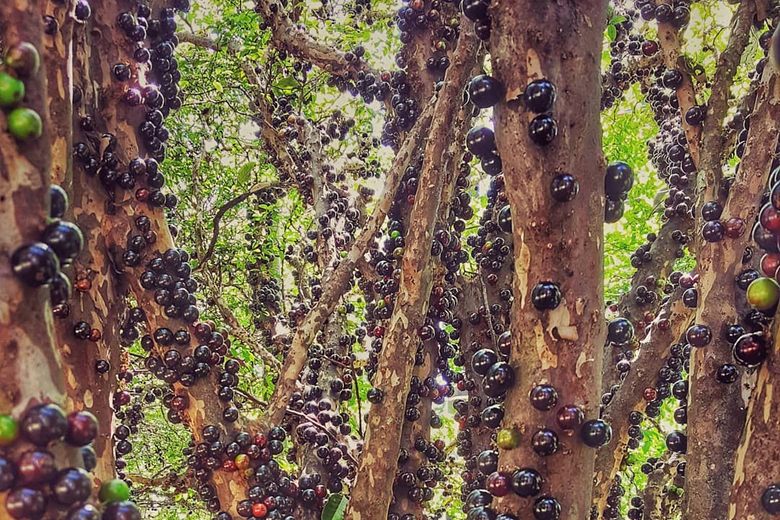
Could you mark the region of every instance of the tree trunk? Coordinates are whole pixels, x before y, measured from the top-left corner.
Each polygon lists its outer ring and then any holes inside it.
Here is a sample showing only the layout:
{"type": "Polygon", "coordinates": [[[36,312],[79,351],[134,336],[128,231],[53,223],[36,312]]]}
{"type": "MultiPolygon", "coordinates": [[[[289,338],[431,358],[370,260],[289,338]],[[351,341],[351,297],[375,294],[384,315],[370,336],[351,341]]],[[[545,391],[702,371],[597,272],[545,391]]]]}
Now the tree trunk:
{"type": "MultiPolygon", "coordinates": [[[[555,386],[562,403],[580,405],[588,419],[597,418],[604,342],[603,281],[604,163],[601,154],[599,110],[599,67],[606,14],[606,1],[543,5],[529,1],[501,1],[491,4],[492,28],[491,45],[494,74],[506,87],[506,100],[496,105],[496,135],[513,222],[514,269],[510,364],[514,367],[516,382],[507,395],[503,428],[517,428],[524,439],[518,448],[500,453],[499,470],[511,472],[520,467],[535,466],[546,480],[543,492],[559,500],[563,518],[587,518],[590,506],[594,452],[578,439],[561,438],[561,452],[544,459],[534,453],[529,439],[542,424],[555,429],[555,414],[539,412],[528,404],[529,390],[541,382],[555,386]],[[544,149],[531,142],[527,130],[531,115],[522,109],[520,98],[530,80],[548,78],[559,91],[553,111],[560,135],[544,149]],[[579,180],[580,192],[573,202],[558,205],[549,200],[550,181],[555,172],[571,172],[579,180]],[[530,300],[535,285],[543,281],[552,281],[559,285],[563,298],[557,309],[543,313],[535,309],[530,300]]],[[[528,510],[527,500],[508,495],[498,500],[498,510],[516,512],[528,510]]]]}
{"type": "MultiPolygon", "coordinates": [[[[392,491],[391,481],[397,467],[397,457],[404,418],[405,401],[409,391],[414,362],[414,353],[419,342],[418,329],[423,323],[433,281],[431,259],[431,243],[443,192],[451,195],[457,175],[449,179],[451,186],[445,187],[445,165],[453,156],[447,157],[450,141],[460,134],[455,123],[462,90],[476,55],[476,38],[471,28],[464,22],[458,44],[439,94],[425,151],[419,187],[410,217],[404,255],[401,262],[401,279],[394,310],[385,334],[377,372],[372,384],[384,392],[384,400],[372,406],[369,414],[366,441],[345,518],[352,520],[385,518],[389,508],[392,491]]],[[[466,123],[460,118],[461,132],[466,123]]]]}
{"type": "MultiPolygon", "coordinates": [[[[723,326],[739,322],[737,311],[744,303],[744,295],[735,285],[735,277],[746,267],[743,263],[743,253],[751,241],[750,229],[759,212],[762,194],[769,176],[780,127],[780,106],[777,101],[779,93],[776,70],[768,62],[752,115],[746,149],[721,218],[724,222],[730,218],[741,218],[748,230],[739,238],[727,238],[720,242],[701,244],[698,255],[699,289],[699,305],[695,322],[710,328],[714,341],[707,347],[694,349],[691,362],[688,419],[688,459],[686,469],[685,508],[687,520],[702,520],[721,517],[728,509],[729,492],[734,476],[733,447],[738,445],[744,422],[746,405],[742,396],[742,386],[739,382],[727,385],[718,382],[714,376],[721,364],[733,362],[730,346],[722,343],[723,326]]],[[[705,201],[717,198],[717,186],[708,186],[705,201]]]]}

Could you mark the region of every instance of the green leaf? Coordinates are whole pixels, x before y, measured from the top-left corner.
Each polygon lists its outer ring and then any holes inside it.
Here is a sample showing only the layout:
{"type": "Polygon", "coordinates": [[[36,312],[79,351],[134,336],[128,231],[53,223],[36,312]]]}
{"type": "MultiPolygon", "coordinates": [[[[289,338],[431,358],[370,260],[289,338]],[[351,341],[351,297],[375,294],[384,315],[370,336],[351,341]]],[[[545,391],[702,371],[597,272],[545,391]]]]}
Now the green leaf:
{"type": "Polygon", "coordinates": [[[321,520],[343,520],[347,504],[347,499],[341,493],[331,494],[323,509],[321,516],[321,520]]]}
{"type": "Polygon", "coordinates": [[[626,16],[618,15],[610,18],[609,23],[608,21],[609,25],[617,25],[627,20],[626,16]]]}
{"type": "Polygon", "coordinates": [[[274,85],[275,88],[283,90],[291,90],[297,88],[299,84],[295,78],[291,76],[283,76],[275,82],[274,85]]]}
{"type": "Polygon", "coordinates": [[[237,176],[239,182],[243,184],[249,181],[251,173],[256,166],[256,162],[248,162],[241,167],[238,172],[237,176]]]}
{"type": "Polygon", "coordinates": [[[607,34],[610,40],[610,41],[614,41],[616,39],[617,35],[617,30],[615,26],[613,25],[608,25],[607,28],[607,34]]]}

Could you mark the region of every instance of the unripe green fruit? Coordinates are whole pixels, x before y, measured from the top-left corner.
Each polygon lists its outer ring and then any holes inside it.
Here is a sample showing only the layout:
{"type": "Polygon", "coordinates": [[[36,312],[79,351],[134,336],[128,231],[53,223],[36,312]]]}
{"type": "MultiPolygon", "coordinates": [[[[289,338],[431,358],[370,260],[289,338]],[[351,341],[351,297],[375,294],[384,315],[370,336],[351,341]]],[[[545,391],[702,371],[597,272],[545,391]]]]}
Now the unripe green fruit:
{"type": "Polygon", "coordinates": [[[20,140],[27,140],[40,137],[42,133],[42,122],[38,113],[31,109],[27,108],[17,108],[9,113],[7,119],[8,130],[14,137],[20,140]]]}
{"type": "Polygon", "coordinates": [[[115,479],[104,482],[101,486],[99,493],[99,498],[101,502],[108,503],[119,502],[128,500],[130,495],[130,489],[126,482],[120,479],[115,479]]]}
{"type": "Polygon", "coordinates": [[[762,311],[771,310],[777,305],[780,298],[780,286],[774,279],[766,277],[760,277],[749,284],[746,295],[748,303],[754,308],[762,311]]]}
{"type": "Polygon", "coordinates": [[[23,82],[4,72],[0,72],[0,106],[5,107],[10,107],[20,102],[24,98],[25,92],[25,87],[23,82]]]}
{"type": "Polygon", "coordinates": [[[11,415],[0,415],[0,446],[10,446],[18,437],[19,430],[17,421],[11,415]]]}
{"type": "Polygon", "coordinates": [[[521,434],[516,428],[502,428],[497,435],[497,444],[499,448],[506,450],[511,450],[516,448],[520,445],[521,439],[521,434]]]}

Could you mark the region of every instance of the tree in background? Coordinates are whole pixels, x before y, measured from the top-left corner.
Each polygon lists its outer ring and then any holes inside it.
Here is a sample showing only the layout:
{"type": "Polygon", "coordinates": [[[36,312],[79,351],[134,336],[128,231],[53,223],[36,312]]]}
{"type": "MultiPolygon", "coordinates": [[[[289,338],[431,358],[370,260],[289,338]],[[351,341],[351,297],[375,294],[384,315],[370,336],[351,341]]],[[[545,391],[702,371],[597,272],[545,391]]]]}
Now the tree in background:
{"type": "Polygon", "coordinates": [[[780,164],[776,160],[779,112],[777,6],[770,2],[563,2],[484,0],[349,0],[302,2],[211,0],[11,0],[0,6],[0,339],[3,356],[0,417],[0,518],[137,519],[142,518],[394,519],[763,519],[780,515],[778,349],[772,327],[780,295],[780,164]]]}

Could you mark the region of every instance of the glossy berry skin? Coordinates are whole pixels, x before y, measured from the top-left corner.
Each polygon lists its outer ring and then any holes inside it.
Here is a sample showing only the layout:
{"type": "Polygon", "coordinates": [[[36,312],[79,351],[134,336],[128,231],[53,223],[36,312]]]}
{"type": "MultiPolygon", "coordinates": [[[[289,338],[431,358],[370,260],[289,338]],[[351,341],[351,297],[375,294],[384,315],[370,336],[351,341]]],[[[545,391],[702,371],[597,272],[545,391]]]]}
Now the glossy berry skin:
{"type": "Polygon", "coordinates": [[[553,84],[548,79],[541,79],[533,81],[527,85],[523,98],[526,106],[530,111],[539,114],[550,111],[554,104],[556,97],[556,90],[553,84]]]}
{"type": "Polygon", "coordinates": [[[493,77],[486,75],[477,75],[469,82],[468,89],[469,97],[472,103],[480,108],[488,108],[493,106],[499,102],[505,94],[505,90],[503,84],[493,77]]]}
{"type": "Polygon", "coordinates": [[[614,200],[620,200],[625,198],[627,194],[633,186],[634,178],[633,171],[627,163],[620,161],[616,161],[610,163],[607,167],[605,178],[605,193],[608,198],[614,200]]]}
{"type": "Polygon", "coordinates": [[[530,139],[536,144],[540,146],[545,146],[551,143],[556,137],[558,132],[557,123],[551,115],[547,114],[544,114],[537,116],[529,123],[528,132],[530,139]]]}
{"type": "Polygon", "coordinates": [[[684,454],[687,450],[687,437],[684,433],[677,431],[673,431],[668,434],[666,438],[666,446],[671,452],[684,454]]]}
{"type": "Polygon", "coordinates": [[[37,287],[50,283],[54,277],[59,271],[60,265],[59,260],[56,254],[49,246],[40,242],[20,247],[13,252],[11,259],[12,268],[16,277],[30,287],[37,287]]]}
{"type": "Polygon", "coordinates": [[[562,297],[560,289],[556,283],[549,281],[538,282],[532,291],[531,297],[531,301],[535,308],[541,311],[548,310],[552,310],[558,307],[561,301],[562,297]]]}
{"type": "Polygon", "coordinates": [[[466,0],[463,4],[463,14],[469,19],[475,22],[482,20],[488,17],[487,11],[490,4],[489,0],[466,0]]]}
{"type": "Polygon", "coordinates": [[[712,341],[712,333],[710,328],[704,325],[694,324],[687,329],[686,334],[686,339],[691,346],[699,348],[705,347],[712,341]]]}
{"type": "Polygon", "coordinates": [[[560,518],[561,508],[560,504],[555,498],[547,496],[538,498],[534,503],[533,508],[533,515],[536,520],[557,520],[560,518]]]}
{"type": "Polygon", "coordinates": [[[548,411],[552,409],[557,405],[558,399],[558,394],[554,387],[547,384],[542,384],[536,386],[531,389],[529,397],[532,406],[538,410],[543,411],[548,411]]]}
{"type": "Polygon", "coordinates": [[[36,519],[42,517],[46,509],[46,500],[42,492],[38,490],[29,488],[22,487],[13,490],[6,496],[5,506],[8,513],[12,518],[19,519],[36,519]]]}
{"type": "Polygon", "coordinates": [[[23,82],[4,72],[0,72],[0,107],[9,107],[15,105],[23,99],[25,95],[25,86],[23,82]]]}
{"type": "Polygon", "coordinates": [[[718,369],[716,373],[716,379],[719,383],[726,384],[731,384],[737,381],[739,377],[739,370],[735,365],[731,364],[722,364],[718,369]]]}
{"type": "Polygon", "coordinates": [[[630,321],[624,318],[616,318],[609,323],[608,326],[607,340],[612,343],[619,344],[625,344],[631,341],[634,336],[634,328],[630,321]]]}
{"type": "Polygon", "coordinates": [[[511,210],[509,205],[507,204],[500,209],[497,215],[497,219],[496,219],[499,229],[505,233],[511,233],[512,229],[511,210]]]}
{"type": "Polygon", "coordinates": [[[20,456],[17,462],[17,481],[23,485],[30,485],[34,486],[51,482],[54,478],[57,470],[54,457],[50,452],[39,450],[32,450],[24,453],[20,456]]]}
{"type": "MultiPolygon", "coordinates": [[[[483,409],[480,415],[482,421],[488,428],[498,428],[505,414],[504,409],[501,405],[492,405],[483,409]]],[[[499,437],[501,433],[499,432],[499,437]]]]}
{"type": "Polygon", "coordinates": [[[14,485],[16,478],[16,467],[11,461],[3,457],[0,457],[0,492],[8,490],[14,485]]]}
{"type": "Polygon", "coordinates": [[[761,500],[762,507],[768,514],[780,516],[780,484],[774,483],[767,487],[767,488],[762,495],[761,500]]]}
{"type": "Polygon", "coordinates": [[[604,421],[599,419],[588,421],[583,425],[580,434],[583,441],[586,445],[592,448],[598,448],[610,442],[612,434],[612,429],[610,425],[604,421]]]}
{"type": "Polygon", "coordinates": [[[53,183],[50,187],[50,218],[62,218],[65,214],[69,205],[67,194],[63,188],[53,183]]]}
{"type": "Polygon", "coordinates": [[[478,374],[483,376],[487,374],[488,370],[498,361],[498,355],[491,349],[484,348],[486,349],[481,349],[474,353],[471,362],[473,371],[478,374]]]}
{"type": "Polygon", "coordinates": [[[99,510],[89,503],[70,512],[66,520],[100,520],[100,514],[99,510]]]}
{"type": "Polygon", "coordinates": [[[557,424],[563,431],[570,432],[574,431],[581,426],[584,421],[584,413],[581,408],[575,405],[564,405],[557,411],[556,418],[557,424]]]}
{"type": "Polygon", "coordinates": [[[142,520],[141,514],[138,508],[132,502],[126,501],[115,502],[108,505],[105,509],[102,516],[102,520],[142,520]]]}
{"type": "Polygon", "coordinates": [[[98,431],[98,427],[97,420],[94,415],[86,411],[80,411],[69,414],[67,419],[68,423],[68,429],[66,435],[66,440],[70,445],[81,447],[91,443],[97,437],[98,431]]]}
{"type": "Polygon", "coordinates": [[[702,207],[701,211],[702,217],[704,221],[712,221],[717,220],[721,217],[723,210],[722,205],[717,201],[707,201],[702,207]]]}
{"type": "Polygon", "coordinates": [[[743,366],[750,368],[756,367],[765,361],[768,356],[770,347],[762,333],[750,333],[742,336],[736,341],[733,347],[732,353],[736,361],[743,366]]]}
{"type": "Polygon", "coordinates": [[[499,472],[492,472],[487,478],[485,484],[486,489],[494,496],[499,497],[506,496],[510,490],[510,479],[506,474],[499,472]]]}
{"type": "Polygon", "coordinates": [[[45,404],[34,407],[27,411],[21,422],[21,432],[26,439],[38,446],[45,446],[54,441],[63,438],[67,431],[67,420],[64,413],[60,407],[54,404],[45,404]]]}
{"type": "Polygon", "coordinates": [[[532,436],[531,443],[532,447],[535,453],[541,456],[549,456],[557,452],[559,448],[559,440],[557,435],[554,431],[547,429],[540,429],[532,436]]]}
{"type": "Polygon", "coordinates": [[[70,468],[62,471],[56,478],[52,486],[55,500],[59,503],[66,506],[75,504],[86,500],[90,497],[92,489],[92,483],[90,475],[81,468],[70,468]]]}
{"type": "Polygon", "coordinates": [[[577,195],[579,191],[579,184],[575,177],[566,173],[562,173],[555,176],[551,182],[550,191],[552,197],[555,201],[563,203],[572,201],[577,195]]]}
{"type": "Polygon", "coordinates": [[[530,468],[522,468],[517,470],[512,474],[511,481],[511,490],[519,496],[527,498],[535,496],[539,494],[544,481],[540,473],[534,469],[530,468]]]}
{"type": "Polygon", "coordinates": [[[513,369],[508,363],[500,361],[491,366],[484,378],[483,383],[483,389],[486,395],[490,397],[497,397],[505,393],[513,384],[515,380],[515,374],[513,369]]]}
{"type": "Polygon", "coordinates": [[[466,145],[469,152],[478,157],[485,157],[493,154],[496,149],[495,136],[494,131],[489,128],[482,126],[471,128],[469,131],[466,138],[466,145]]]}
{"type": "Polygon", "coordinates": [[[719,219],[703,223],[701,234],[705,241],[713,243],[723,240],[726,230],[724,225],[719,219]]]}
{"type": "Polygon", "coordinates": [[[82,249],[84,244],[83,236],[80,230],[75,224],[64,221],[59,221],[51,224],[43,231],[41,240],[54,250],[63,265],[68,265],[79,253],[82,249]]]}
{"type": "Polygon", "coordinates": [[[685,115],[685,119],[688,124],[693,126],[700,125],[704,122],[706,111],[705,107],[698,105],[694,105],[686,111],[685,115]]]}
{"type": "Polygon", "coordinates": [[[624,204],[622,200],[614,200],[607,197],[605,204],[605,223],[615,223],[619,221],[622,217],[624,212],[624,204]]]}

